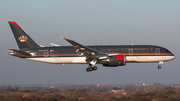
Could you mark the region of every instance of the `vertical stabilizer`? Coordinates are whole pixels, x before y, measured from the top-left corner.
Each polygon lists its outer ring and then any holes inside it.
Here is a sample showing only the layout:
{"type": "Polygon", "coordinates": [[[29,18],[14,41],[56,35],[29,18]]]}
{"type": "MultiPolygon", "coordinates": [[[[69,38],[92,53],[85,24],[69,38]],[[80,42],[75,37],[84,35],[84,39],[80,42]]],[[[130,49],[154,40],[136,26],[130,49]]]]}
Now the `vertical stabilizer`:
{"type": "Polygon", "coordinates": [[[8,21],[13,33],[17,43],[20,50],[31,48],[40,48],[40,47],[37,43],[33,41],[29,35],[15,22],[13,21],[8,21]]]}

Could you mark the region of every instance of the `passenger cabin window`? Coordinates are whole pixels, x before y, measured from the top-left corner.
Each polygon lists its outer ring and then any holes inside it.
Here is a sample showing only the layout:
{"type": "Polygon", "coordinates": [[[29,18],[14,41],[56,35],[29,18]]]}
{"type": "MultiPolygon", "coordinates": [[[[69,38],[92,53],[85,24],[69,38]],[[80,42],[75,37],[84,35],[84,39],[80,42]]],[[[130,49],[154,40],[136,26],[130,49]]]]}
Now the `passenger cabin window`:
{"type": "Polygon", "coordinates": [[[155,54],[158,55],[160,54],[160,48],[156,48],[155,50],[155,54]]]}

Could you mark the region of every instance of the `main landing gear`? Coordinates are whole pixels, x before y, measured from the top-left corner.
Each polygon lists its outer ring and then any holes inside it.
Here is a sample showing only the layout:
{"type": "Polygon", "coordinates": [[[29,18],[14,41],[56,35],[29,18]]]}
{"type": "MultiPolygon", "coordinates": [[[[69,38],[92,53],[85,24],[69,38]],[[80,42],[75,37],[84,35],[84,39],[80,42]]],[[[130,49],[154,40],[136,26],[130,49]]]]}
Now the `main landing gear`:
{"type": "Polygon", "coordinates": [[[87,73],[88,72],[92,71],[97,70],[97,67],[93,65],[95,65],[97,61],[97,59],[92,59],[90,63],[88,68],[86,68],[87,73]]]}
{"type": "Polygon", "coordinates": [[[161,66],[162,63],[163,65],[163,61],[159,61],[158,69],[159,69],[163,68],[161,66]]]}
{"type": "Polygon", "coordinates": [[[87,73],[88,72],[92,71],[97,70],[97,67],[95,66],[88,66],[90,67],[86,68],[87,73]]]}

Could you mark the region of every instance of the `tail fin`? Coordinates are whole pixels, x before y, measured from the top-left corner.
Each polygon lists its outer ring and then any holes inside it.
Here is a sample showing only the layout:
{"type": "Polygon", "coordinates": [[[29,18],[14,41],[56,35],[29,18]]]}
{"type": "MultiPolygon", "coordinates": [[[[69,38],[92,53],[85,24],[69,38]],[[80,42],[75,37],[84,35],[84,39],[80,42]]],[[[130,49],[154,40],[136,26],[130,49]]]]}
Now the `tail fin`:
{"type": "Polygon", "coordinates": [[[39,45],[30,38],[30,36],[28,36],[28,35],[16,22],[12,21],[8,21],[13,33],[17,43],[20,50],[31,48],[38,48],[42,47],[39,45]]]}

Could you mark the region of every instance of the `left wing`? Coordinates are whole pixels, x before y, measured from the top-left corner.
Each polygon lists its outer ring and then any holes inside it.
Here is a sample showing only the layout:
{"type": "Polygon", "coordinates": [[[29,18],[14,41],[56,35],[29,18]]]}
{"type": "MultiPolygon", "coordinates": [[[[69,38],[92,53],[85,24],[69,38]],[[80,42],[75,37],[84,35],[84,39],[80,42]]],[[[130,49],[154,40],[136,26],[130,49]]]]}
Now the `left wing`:
{"type": "Polygon", "coordinates": [[[64,39],[74,46],[76,48],[76,52],[80,52],[82,56],[83,55],[86,56],[88,58],[95,58],[102,59],[107,58],[108,54],[97,50],[91,48],[80,44],[72,40],[62,37],[64,39]]]}

